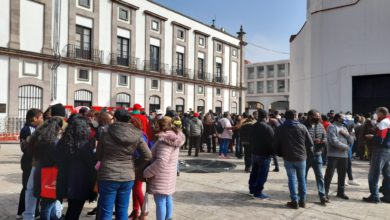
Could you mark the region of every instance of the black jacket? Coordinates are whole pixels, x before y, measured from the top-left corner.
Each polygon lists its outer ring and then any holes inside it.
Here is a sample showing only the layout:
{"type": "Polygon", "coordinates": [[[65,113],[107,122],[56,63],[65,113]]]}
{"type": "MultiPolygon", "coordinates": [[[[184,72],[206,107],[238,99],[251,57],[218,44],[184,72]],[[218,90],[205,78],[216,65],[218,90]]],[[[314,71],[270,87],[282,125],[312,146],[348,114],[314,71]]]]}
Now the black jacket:
{"type": "Polygon", "coordinates": [[[285,160],[293,162],[302,161],[307,160],[307,154],[309,151],[312,152],[314,143],[308,131],[305,126],[297,121],[293,121],[287,120],[284,124],[280,126],[276,129],[274,141],[274,147],[279,156],[283,157],[285,160]]]}
{"type": "Polygon", "coordinates": [[[270,156],[274,154],[273,145],[274,132],[271,126],[267,124],[267,123],[263,121],[259,121],[254,124],[251,128],[252,132],[251,133],[250,145],[251,143],[252,154],[256,155],[265,156],[270,156]]]}
{"type": "Polygon", "coordinates": [[[33,156],[32,152],[31,147],[28,146],[28,138],[32,135],[32,131],[35,130],[35,126],[34,128],[30,123],[26,123],[22,129],[21,130],[19,136],[20,140],[20,144],[21,150],[23,153],[21,160],[21,166],[22,170],[28,171],[32,169],[33,156]]]}

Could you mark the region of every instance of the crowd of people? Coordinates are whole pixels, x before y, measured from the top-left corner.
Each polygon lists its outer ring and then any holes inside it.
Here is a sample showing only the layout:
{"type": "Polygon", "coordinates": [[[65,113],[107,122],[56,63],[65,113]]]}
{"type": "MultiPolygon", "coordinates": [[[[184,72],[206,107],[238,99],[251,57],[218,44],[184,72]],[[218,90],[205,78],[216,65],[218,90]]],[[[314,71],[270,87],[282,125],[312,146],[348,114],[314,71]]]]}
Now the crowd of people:
{"type": "Polygon", "coordinates": [[[191,111],[180,115],[168,106],[165,112],[157,110],[147,115],[140,104],[135,104],[131,111],[121,108],[111,111],[104,109],[97,111],[84,107],[68,115],[62,104],[55,104],[43,112],[37,109],[31,109],[27,112],[25,125],[20,132],[21,149],[23,153],[21,162],[23,187],[21,191],[17,216],[21,219],[33,220],[38,216],[43,220],[67,219],[72,220],[79,219],[86,201],[97,201],[97,207],[89,211],[87,215],[96,215],[96,219],[112,219],[113,214],[118,219],[146,219],[149,213],[147,194],[153,195],[156,206],[156,220],[173,219],[173,196],[176,186],[176,179],[179,174],[178,164],[179,150],[187,150],[188,155],[197,157],[203,153],[218,153],[219,159],[229,159],[229,152],[234,153],[235,157],[245,161],[245,172],[249,173],[249,193],[258,199],[267,199],[271,197],[263,192],[272,160],[275,167],[273,171],[279,172],[278,156],[283,158],[288,180],[291,200],[287,206],[295,209],[306,206],[306,180],[309,169],[313,168],[316,180],[320,203],[325,206],[330,201],[329,194],[330,185],[336,168],[338,176],[337,198],[349,199],[345,192],[345,184],[356,185],[360,184],[353,178],[351,161],[355,158],[362,160],[370,160],[370,168],[368,176],[370,196],[362,199],[367,202],[390,202],[390,121],[387,108],[381,107],[372,115],[356,115],[331,112],[324,116],[314,108],[307,113],[298,113],[291,109],[280,115],[278,111],[268,111],[260,110],[240,115],[225,113],[216,115],[211,110],[205,114],[191,111]],[[382,188],[377,187],[381,172],[383,176],[382,188]],[[66,213],[62,214],[62,206],[65,201],[68,205],[66,213]],[[132,213],[127,214],[132,194],[132,213]],[[326,166],[325,175],[321,169],[326,166]],[[146,183],[146,193],[142,190],[146,183]],[[380,197],[380,191],[384,196],[380,197]]]}

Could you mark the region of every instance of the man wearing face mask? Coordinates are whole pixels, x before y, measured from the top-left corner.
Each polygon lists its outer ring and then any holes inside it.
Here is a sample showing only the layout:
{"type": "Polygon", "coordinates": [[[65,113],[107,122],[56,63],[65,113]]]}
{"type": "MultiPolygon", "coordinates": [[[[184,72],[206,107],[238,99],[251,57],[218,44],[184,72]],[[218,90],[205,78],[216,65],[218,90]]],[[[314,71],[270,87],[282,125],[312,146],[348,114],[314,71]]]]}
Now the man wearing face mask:
{"type": "Polygon", "coordinates": [[[390,203],[390,118],[388,109],[385,107],[379,107],[376,112],[377,116],[377,120],[376,131],[375,135],[366,135],[366,139],[373,140],[373,146],[371,158],[370,168],[368,176],[369,186],[370,192],[370,196],[362,199],[366,202],[377,203],[381,201],[383,202],[390,203]],[[381,170],[383,176],[382,189],[383,197],[379,198],[379,190],[378,183],[380,178],[381,170]]]}
{"type": "Polygon", "coordinates": [[[307,151],[306,172],[306,180],[307,178],[308,172],[311,166],[313,168],[316,180],[319,197],[321,204],[325,206],[327,201],[329,202],[325,195],[324,176],[323,178],[322,167],[323,162],[322,159],[322,153],[326,144],[326,134],[324,126],[320,123],[320,119],[321,115],[317,110],[313,109],[308,112],[308,118],[305,124],[309,133],[313,140],[314,144],[314,152],[307,151]]]}
{"type": "Polygon", "coordinates": [[[343,115],[337,113],[334,117],[334,123],[328,127],[328,165],[325,174],[325,188],[326,198],[329,199],[328,195],[330,186],[334,173],[334,172],[337,167],[338,178],[338,182],[337,197],[347,200],[350,198],[345,195],[345,182],[346,174],[348,163],[348,156],[349,146],[353,144],[353,136],[351,136],[346,128],[343,123],[343,115]]]}

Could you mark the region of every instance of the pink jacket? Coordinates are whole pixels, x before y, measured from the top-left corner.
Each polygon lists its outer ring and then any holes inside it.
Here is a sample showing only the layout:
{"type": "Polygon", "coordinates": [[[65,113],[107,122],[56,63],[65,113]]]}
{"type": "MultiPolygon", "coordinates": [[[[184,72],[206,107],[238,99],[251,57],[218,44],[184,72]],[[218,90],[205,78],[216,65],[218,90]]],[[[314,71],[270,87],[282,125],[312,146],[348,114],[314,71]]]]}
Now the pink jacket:
{"type": "Polygon", "coordinates": [[[155,194],[170,195],[174,193],[176,187],[177,167],[179,152],[180,147],[184,144],[185,138],[184,134],[180,131],[177,135],[174,131],[169,131],[165,132],[158,133],[158,138],[152,150],[153,160],[152,158],[153,163],[144,170],[144,178],[146,178],[148,183],[147,186],[147,192],[151,194],[155,194]]]}

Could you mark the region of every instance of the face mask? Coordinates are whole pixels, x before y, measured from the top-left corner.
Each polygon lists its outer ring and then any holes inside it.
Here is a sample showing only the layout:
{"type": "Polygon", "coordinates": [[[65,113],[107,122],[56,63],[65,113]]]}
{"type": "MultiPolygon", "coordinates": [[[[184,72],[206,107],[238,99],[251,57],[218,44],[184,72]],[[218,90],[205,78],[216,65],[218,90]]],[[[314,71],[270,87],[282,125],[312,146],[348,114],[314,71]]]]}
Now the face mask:
{"type": "Polygon", "coordinates": [[[314,123],[318,123],[319,121],[319,119],[317,118],[312,118],[312,122],[314,123]]]}

